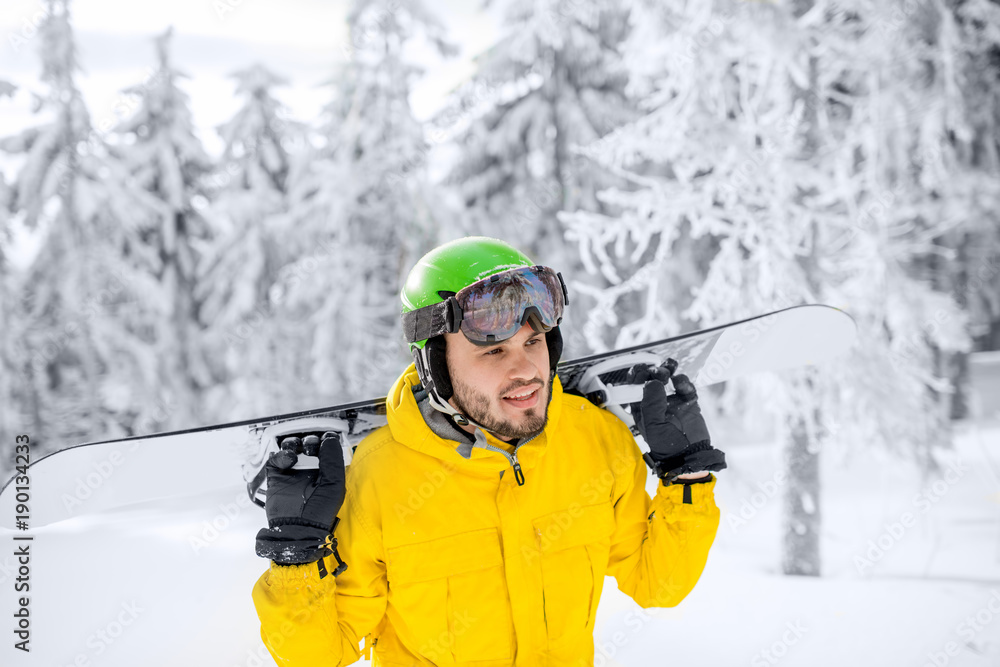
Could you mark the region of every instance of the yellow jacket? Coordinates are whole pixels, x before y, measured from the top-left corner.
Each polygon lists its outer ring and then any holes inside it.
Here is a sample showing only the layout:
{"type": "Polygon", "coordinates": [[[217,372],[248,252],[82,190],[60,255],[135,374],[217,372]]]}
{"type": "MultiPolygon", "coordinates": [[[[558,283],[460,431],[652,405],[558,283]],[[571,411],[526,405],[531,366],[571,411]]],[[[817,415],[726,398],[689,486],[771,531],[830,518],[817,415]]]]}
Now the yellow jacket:
{"type": "MultiPolygon", "coordinates": [[[[684,503],[684,485],[659,486],[652,501],[644,489],[649,473],[635,440],[620,419],[579,397],[565,394],[555,378],[548,423],[542,434],[519,445],[515,453],[525,480],[518,486],[509,459],[498,451],[472,446],[439,436],[429,425],[411,389],[419,380],[412,364],[395,383],[387,400],[388,425],[370,434],[358,447],[347,475],[347,491],[336,534],[347,569],[338,577],[319,577],[317,565],[271,566],[254,585],[253,598],[261,623],[261,636],[278,665],[292,667],[349,665],[359,659],[361,639],[374,636],[374,665],[463,665],[474,662],[478,666],[593,665],[593,624],[606,574],[616,578],[619,588],[643,607],[674,607],[691,591],[702,572],[720,521],[713,494],[715,481],[688,486],[688,503],[684,503]]],[[[510,452],[510,446],[487,435],[488,444],[510,452]]],[[[331,556],[325,566],[331,572],[336,565],[331,556]]]]}

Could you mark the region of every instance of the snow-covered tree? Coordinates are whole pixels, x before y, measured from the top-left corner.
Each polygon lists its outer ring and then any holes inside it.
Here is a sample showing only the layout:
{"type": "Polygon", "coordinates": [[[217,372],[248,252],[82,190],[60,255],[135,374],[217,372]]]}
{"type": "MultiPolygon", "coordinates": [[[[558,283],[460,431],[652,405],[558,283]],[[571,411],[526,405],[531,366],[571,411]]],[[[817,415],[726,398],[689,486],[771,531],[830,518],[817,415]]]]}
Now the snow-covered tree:
{"type": "Polygon", "coordinates": [[[220,162],[206,179],[210,204],[205,214],[215,228],[214,239],[202,259],[198,290],[202,322],[208,326],[206,343],[216,366],[212,370],[219,381],[214,385],[210,409],[214,419],[235,418],[238,414],[263,413],[274,408],[276,377],[281,376],[268,338],[266,320],[272,315],[270,293],[277,280],[279,270],[289,259],[285,239],[275,222],[286,209],[287,184],[292,160],[289,150],[301,143],[304,128],[288,119],[288,113],[271,91],[288,82],[259,64],[232,74],[243,104],[234,117],[217,128],[226,145],[220,162]]]}
{"type": "Polygon", "coordinates": [[[155,225],[143,235],[144,251],[160,259],[151,277],[157,286],[157,305],[160,315],[153,325],[157,348],[156,363],[169,413],[166,423],[173,428],[202,422],[202,390],[212,381],[204,359],[195,291],[199,246],[209,236],[207,225],[193,202],[200,191],[200,177],[211,168],[211,162],[194,132],[187,96],[176,84],[183,75],[170,63],[169,46],[172,29],[155,39],[157,64],[153,74],[147,81],[127,89],[124,93],[137,97],[140,103],[136,113],[114,129],[120,140],[114,146],[114,154],[125,166],[130,187],[157,201],[155,225]]]}
{"type": "Polygon", "coordinates": [[[443,112],[437,122],[456,133],[463,153],[450,178],[460,187],[468,207],[479,208],[488,224],[509,228],[522,245],[529,238],[531,252],[562,245],[562,236],[554,216],[557,211],[601,207],[594,195],[597,188],[608,182],[608,177],[575,152],[578,147],[591,144],[635,116],[633,106],[625,94],[627,77],[619,52],[627,31],[628,12],[619,2],[547,0],[543,2],[512,1],[506,4],[505,35],[477,60],[477,75],[457,92],[454,106],[443,112]]]}
{"type": "Polygon", "coordinates": [[[436,124],[456,134],[462,152],[449,180],[459,186],[467,205],[483,217],[483,228],[495,229],[534,253],[564,245],[555,212],[600,207],[594,193],[609,178],[574,150],[597,141],[635,115],[625,92],[627,77],[619,51],[627,32],[628,11],[619,2],[548,0],[541,2],[514,0],[506,5],[505,35],[477,60],[477,73],[471,81],[456,92],[454,104],[441,113],[436,124]]]}
{"type": "MultiPolygon", "coordinates": [[[[1000,276],[1000,185],[996,176],[1000,170],[1000,19],[1000,6],[990,2],[973,0],[946,4],[954,13],[945,33],[957,56],[953,64],[957,81],[961,83],[949,93],[959,98],[966,116],[963,131],[958,135],[955,148],[961,163],[967,165],[962,184],[966,188],[956,203],[963,207],[966,200],[972,203],[964,225],[939,240],[939,244],[955,249],[954,257],[931,256],[926,267],[932,280],[941,288],[950,291],[967,312],[972,336],[978,350],[1000,350],[1000,290],[995,289],[1000,276]]],[[[943,372],[950,374],[956,389],[952,410],[952,417],[965,417],[968,413],[968,355],[960,353],[951,357],[942,354],[943,372]]]]}
{"type": "MultiPolygon", "coordinates": [[[[476,59],[477,73],[453,95],[453,102],[434,120],[440,131],[456,140],[459,157],[446,182],[458,188],[467,209],[467,230],[507,239],[540,261],[560,269],[569,281],[581,274],[579,257],[565,241],[563,228],[556,215],[561,211],[587,210],[609,212],[594,193],[617,182],[616,176],[600,169],[578,149],[598,141],[635,116],[634,103],[626,96],[627,74],[619,53],[628,31],[628,11],[624,3],[607,0],[511,0],[501,5],[506,16],[502,39],[476,59]]],[[[585,348],[575,319],[582,313],[574,307],[567,312],[567,353],[582,354],[585,348]]]]}
{"type": "Polygon", "coordinates": [[[23,272],[7,266],[8,301],[3,311],[10,315],[12,343],[4,354],[13,374],[14,390],[9,412],[44,451],[87,440],[131,433],[138,423],[155,422],[153,393],[157,377],[149,367],[150,350],[142,334],[150,310],[144,304],[156,291],[135,267],[156,260],[143,253],[139,239],[155,203],[123,186],[122,174],[113,160],[109,160],[98,133],[94,131],[74,78],[78,65],[67,0],[50,0],[45,21],[39,30],[44,94],[36,96],[36,107],[44,122],[0,141],[0,150],[23,157],[5,206],[23,228],[37,237],[39,249],[23,272]]]}
{"type": "Polygon", "coordinates": [[[932,450],[948,440],[946,416],[932,389],[946,390],[948,380],[935,372],[934,354],[966,348],[964,317],[952,297],[917,275],[921,261],[945,250],[932,242],[981,213],[967,209],[969,187],[984,195],[983,183],[959,158],[968,111],[957,94],[961,81],[952,65],[965,59],[954,41],[952,13],[936,3],[849,1],[835,3],[804,0],[781,5],[730,1],[678,5],[645,4],[635,25],[629,60],[636,92],[646,98],[646,115],[591,152],[611,171],[628,179],[635,188],[606,190],[600,197],[624,212],[615,216],[583,214],[565,217],[593,270],[621,269],[614,256],[644,260],[595,298],[594,322],[606,323],[622,295],[640,295],[646,307],[641,319],[622,330],[623,343],[663,336],[684,320],[707,326],[802,302],[823,302],[844,307],[858,320],[862,341],[851,356],[818,372],[807,370],[727,385],[728,408],[775,413],[785,441],[787,462],[785,572],[819,575],[819,448],[827,440],[867,448],[878,443],[933,467],[932,450]],[[710,240],[703,281],[688,283],[692,295],[674,303],[680,249],[689,237],[710,240]]]}
{"type": "Polygon", "coordinates": [[[406,47],[422,38],[447,54],[443,27],[420,1],[358,0],[348,14],[352,48],[349,61],[335,79],[335,98],[326,107],[317,148],[290,177],[290,205],[285,223],[296,259],[284,267],[274,297],[280,301],[273,318],[275,349],[287,359],[286,395],[301,406],[383,393],[394,376],[410,359],[400,338],[398,293],[407,270],[437,239],[437,197],[426,178],[427,147],[423,129],[413,116],[408,102],[412,79],[420,73],[407,59],[406,47]]]}

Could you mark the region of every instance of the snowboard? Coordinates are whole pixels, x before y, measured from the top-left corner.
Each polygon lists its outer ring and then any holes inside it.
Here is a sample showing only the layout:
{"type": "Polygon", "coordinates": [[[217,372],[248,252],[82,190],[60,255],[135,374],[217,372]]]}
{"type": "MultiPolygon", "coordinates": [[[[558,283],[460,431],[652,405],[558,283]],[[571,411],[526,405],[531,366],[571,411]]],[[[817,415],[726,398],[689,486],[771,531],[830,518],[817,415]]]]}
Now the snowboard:
{"type": "MultiPolygon", "coordinates": [[[[17,463],[22,466],[0,491],[0,526],[24,530],[90,514],[105,513],[157,501],[181,502],[186,508],[224,489],[235,489],[239,496],[235,502],[262,505],[266,494],[263,465],[282,439],[292,435],[303,438],[333,430],[340,433],[347,466],[359,442],[372,431],[386,424],[384,397],[347,404],[199,428],[71,446],[32,461],[29,455],[17,463]],[[30,501],[18,500],[18,487],[23,487],[25,474],[30,482],[30,501]]],[[[662,365],[669,357],[678,361],[678,373],[686,373],[699,388],[755,373],[823,363],[845,352],[856,339],[856,325],[848,313],[827,305],[802,305],[650,343],[561,362],[556,369],[565,392],[582,396],[614,413],[635,431],[627,406],[642,399],[642,385],[627,384],[628,369],[637,364],[662,365]]],[[[297,467],[315,466],[315,457],[302,456],[297,467]]],[[[206,506],[207,513],[219,509],[206,506]]]]}

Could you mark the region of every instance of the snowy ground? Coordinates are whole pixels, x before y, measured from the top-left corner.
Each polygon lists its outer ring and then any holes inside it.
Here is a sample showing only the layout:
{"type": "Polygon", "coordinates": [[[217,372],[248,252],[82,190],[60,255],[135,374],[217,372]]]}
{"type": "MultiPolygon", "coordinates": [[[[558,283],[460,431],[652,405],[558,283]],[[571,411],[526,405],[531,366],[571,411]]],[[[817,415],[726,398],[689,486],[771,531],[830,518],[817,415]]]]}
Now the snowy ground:
{"type": "Polygon", "coordinates": [[[922,482],[910,466],[878,468],[838,463],[835,456],[826,456],[823,473],[823,578],[786,577],[780,574],[780,495],[771,496],[757,484],[781,470],[774,446],[752,445],[730,448],[731,468],[721,474],[716,494],[724,517],[706,569],[695,591],[676,609],[655,611],[648,620],[639,615],[630,600],[615,589],[605,592],[596,635],[599,665],[663,665],[668,654],[673,664],[697,665],[910,666],[1000,666],[1000,426],[961,425],[954,458],[958,471],[922,482]],[[750,516],[745,524],[735,519],[750,516]]]}
{"type": "MultiPolygon", "coordinates": [[[[716,438],[731,460],[716,490],[724,518],[706,570],[696,590],[676,609],[642,611],[608,580],[596,631],[598,665],[682,665],[925,666],[986,667],[1000,665],[1000,422],[960,425],[953,472],[922,481],[912,468],[886,460],[878,465],[842,464],[834,453],[824,458],[823,578],[784,577],[780,573],[780,490],[760,485],[780,470],[777,448],[769,443],[735,443],[731,434],[716,438]]],[[[0,617],[4,619],[0,664],[57,667],[176,665],[242,667],[273,664],[260,642],[249,590],[265,565],[253,555],[253,537],[262,520],[262,511],[247,504],[240,488],[173,503],[166,522],[162,505],[154,503],[94,519],[83,517],[32,531],[31,593],[32,653],[13,650],[14,568],[11,531],[0,531],[0,617]],[[217,508],[209,526],[201,509],[205,505],[217,508]]]]}

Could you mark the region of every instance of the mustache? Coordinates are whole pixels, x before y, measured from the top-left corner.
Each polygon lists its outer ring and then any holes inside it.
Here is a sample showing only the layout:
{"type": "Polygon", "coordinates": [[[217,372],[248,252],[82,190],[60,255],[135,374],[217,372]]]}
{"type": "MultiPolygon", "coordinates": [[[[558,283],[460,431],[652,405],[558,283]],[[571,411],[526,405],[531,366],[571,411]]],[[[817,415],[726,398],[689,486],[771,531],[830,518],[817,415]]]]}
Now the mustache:
{"type": "Polygon", "coordinates": [[[507,387],[498,394],[502,397],[505,396],[518,389],[524,387],[536,386],[540,389],[545,387],[545,383],[542,379],[538,378],[530,381],[513,384],[507,387]]]}

